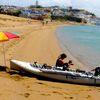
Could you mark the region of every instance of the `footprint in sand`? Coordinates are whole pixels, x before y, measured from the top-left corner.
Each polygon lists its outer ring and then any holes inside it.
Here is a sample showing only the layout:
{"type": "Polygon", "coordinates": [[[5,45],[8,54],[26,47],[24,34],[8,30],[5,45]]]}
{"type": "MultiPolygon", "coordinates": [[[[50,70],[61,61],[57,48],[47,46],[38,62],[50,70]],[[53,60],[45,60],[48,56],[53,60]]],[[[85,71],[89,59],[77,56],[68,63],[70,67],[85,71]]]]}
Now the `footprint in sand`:
{"type": "Polygon", "coordinates": [[[44,83],[40,82],[35,82],[38,84],[43,84],[44,86],[44,83]]]}
{"type": "Polygon", "coordinates": [[[91,95],[88,95],[87,98],[91,98],[91,95]]]}
{"type": "Polygon", "coordinates": [[[47,96],[51,96],[51,94],[47,94],[43,93],[41,95],[47,96]]]}
{"type": "Polygon", "coordinates": [[[31,95],[29,93],[25,93],[24,96],[25,97],[27,98],[31,95]]]}
{"type": "Polygon", "coordinates": [[[16,81],[19,81],[23,79],[21,76],[17,75],[13,75],[10,77],[16,81]]]}
{"type": "Polygon", "coordinates": [[[63,98],[67,100],[68,98],[68,100],[71,99],[75,99],[72,97],[65,97],[63,98]]]}
{"type": "Polygon", "coordinates": [[[26,88],[30,88],[30,86],[26,86],[26,88]]]}
{"type": "Polygon", "coordinates": [[[38,84],[42,85],[46,85],[47,87],[47,85],[41,82],[35,82],[38,84]]]}
{"type": "Polygon", "coordinates": [[[18,94],[27,98],[30,96],[30,93],[23,93],[25,94],[20,93],[22,94],[18,94]]]}
{"type": "Polygon", "coordinates": [[[59,94],[59,95],[63,95],[63,94],[57,91],[53,91],[52,93],[59,94]]]}

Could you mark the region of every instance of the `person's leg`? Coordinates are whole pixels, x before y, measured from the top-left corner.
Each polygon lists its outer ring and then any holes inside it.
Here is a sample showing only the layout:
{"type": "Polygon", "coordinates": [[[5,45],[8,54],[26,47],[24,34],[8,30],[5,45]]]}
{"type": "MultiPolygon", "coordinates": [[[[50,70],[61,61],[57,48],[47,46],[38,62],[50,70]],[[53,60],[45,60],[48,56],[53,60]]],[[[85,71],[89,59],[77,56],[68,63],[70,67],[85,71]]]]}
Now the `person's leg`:
{"type": "Polygon", "coordinates": [[[98,76],[98,72],[95,71],[94,76],[98,76]]]}

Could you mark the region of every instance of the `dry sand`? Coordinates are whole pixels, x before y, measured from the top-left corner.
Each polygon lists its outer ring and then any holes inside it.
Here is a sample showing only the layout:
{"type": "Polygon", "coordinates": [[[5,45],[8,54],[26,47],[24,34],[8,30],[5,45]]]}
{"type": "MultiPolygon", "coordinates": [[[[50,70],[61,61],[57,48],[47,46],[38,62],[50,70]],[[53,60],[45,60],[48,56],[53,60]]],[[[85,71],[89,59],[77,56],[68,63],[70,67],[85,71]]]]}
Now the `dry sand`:
{"type": "MultiPolygon", "coordinates": [[[[59,54],[63,52],[62,51],[59,45],[59,43],[54,33],[58,25],[65,25],[65,23],[57,22],[49,23],[48,25],[42,26],[42,24],[40,22],[32,20],[29,21],[31,22],[30,24],[28,19],[20,18],[13,17],[9,16],[0,15],[0,23],[2,23],[0,27],[1,31],[12,31],[17,32],[21,34],[21,38],[17,39],[9,40],[11,41],[5,42],[6,58],[8,68],[9,67],[10,67],[9,63],[9,59],[15,59],[27,61],[32,62],[36,61],[40,63],[46,63],[50,65],[54,65],[55,63],[55,61],[59,54]],[[6,18],[6,22],[5,20],[6,18]]],[[[0,74],[0,100],[35,100],[33,99],[42,100],[56,100],[54,99],[61,100],[99,100],[100,94],[99,96],[100,89],[99,87],[91,86],[87,86],[72,84],[63,83],[50,81],[51,80],[41,80],[36,77],[37,76],[30,77],[26,75],[27,76],[22,76],[17,74],[9,75],[11,74],[4,72],[6,71],[1,71],[0,74]]],[[[0,56],[1,54],[0,61],[0,65],[4,65],[3,61],[2,42],[0,45],[0,56]]]]}

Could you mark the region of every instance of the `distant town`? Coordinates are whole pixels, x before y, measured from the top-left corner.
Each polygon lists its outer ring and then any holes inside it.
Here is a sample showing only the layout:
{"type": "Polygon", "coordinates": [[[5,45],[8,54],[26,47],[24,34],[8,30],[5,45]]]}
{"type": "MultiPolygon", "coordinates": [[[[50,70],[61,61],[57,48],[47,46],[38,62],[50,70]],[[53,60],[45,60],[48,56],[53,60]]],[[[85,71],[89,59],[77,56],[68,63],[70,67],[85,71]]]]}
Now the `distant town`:
{"type": "Polygon", "coordinates": [[[21,17],[29,18],[33,19],[40,20],[47,22],[54,21],[52,20],[68,21],[72,21],[81,23],[96,24],[100,24],[100,18],[95,15],[94,13],[87,11],[84,9],[75,9],[72,7],[60,8],[62,7],[56,6],[44,7],[38,4],[40,3],[36,0],[36,4],[35,5],[31,5],[27,7],[22,7],[7,5],[0,5],[0,14],[4,14],[16,16],[21,17]]]}

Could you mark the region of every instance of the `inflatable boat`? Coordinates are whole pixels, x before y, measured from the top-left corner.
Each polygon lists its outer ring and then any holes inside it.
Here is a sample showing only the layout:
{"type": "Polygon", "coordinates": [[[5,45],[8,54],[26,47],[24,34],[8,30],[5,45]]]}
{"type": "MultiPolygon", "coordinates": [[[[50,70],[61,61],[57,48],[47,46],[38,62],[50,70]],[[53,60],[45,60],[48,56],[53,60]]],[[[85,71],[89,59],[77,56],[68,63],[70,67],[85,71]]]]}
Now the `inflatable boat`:
{"type": "Polygon", "coordinates": [[[51,68],[47,66],[44,64],[39,64],[35,62],[34,64],[30,63],[31,62],[27,62],[16,60],[11,60],[10,63],[11,69],[23,71],[26,71],[30,73],[44,77],[51,79],[62,81],[67,83],[67,82],[79,84],[83,84],[94,85],[100,85],[100,76],[94,76],[94,74],[90,72],[83,71],[73,70],[67,70],[63,71],[62,69],[57,68],[53,66],[51,68]]]}

